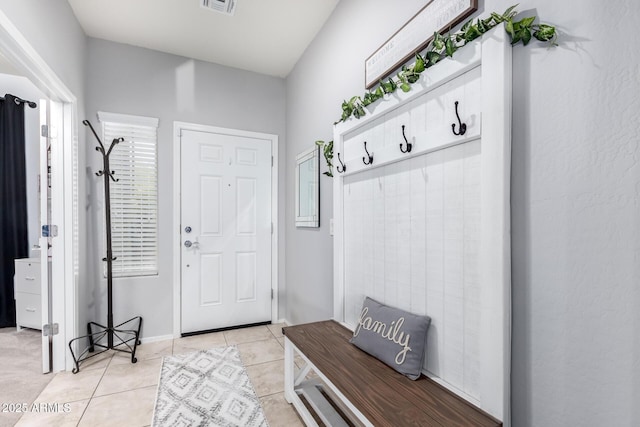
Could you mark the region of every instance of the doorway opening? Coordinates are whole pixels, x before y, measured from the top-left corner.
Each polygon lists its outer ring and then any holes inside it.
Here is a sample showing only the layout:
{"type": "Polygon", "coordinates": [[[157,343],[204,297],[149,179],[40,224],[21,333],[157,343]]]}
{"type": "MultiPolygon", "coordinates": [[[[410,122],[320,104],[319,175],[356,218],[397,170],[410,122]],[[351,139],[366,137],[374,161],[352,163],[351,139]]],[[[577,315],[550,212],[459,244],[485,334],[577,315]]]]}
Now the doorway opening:
{"type": "MultiPolygon", "coordinates": [[[[75,96],[66,86],[5,15],[0,10],[0,54],[6,64],[30,82],[43,94],[44,103],[38,102],[41,114],[46,107],[46,129],[40,128],[35,135],[44,135],[46,149],[50,149],[50,175],[45,161],[41,172],[41,189],[50,188],[50,207],[43,210],[45,218],[40,217],[39,230],[45,225],[49,237],[39,237],[41,249],[41,298],[43,314],[42,328],[48,333],[42,337],[43,347],[43,371],[49,366],[52,373],[72,368],[66,342],[77,333],[77,311],[76,296],[79,266],[78,259],[78,150],[77,101],[75,96]],[[52,248],[46,248],[50,242],[52,248]],[[46,352],[51,347],[51,354],[46,352]]],[[[48,205],[48,198],[43,190],[41,199],[48,205]]]]}

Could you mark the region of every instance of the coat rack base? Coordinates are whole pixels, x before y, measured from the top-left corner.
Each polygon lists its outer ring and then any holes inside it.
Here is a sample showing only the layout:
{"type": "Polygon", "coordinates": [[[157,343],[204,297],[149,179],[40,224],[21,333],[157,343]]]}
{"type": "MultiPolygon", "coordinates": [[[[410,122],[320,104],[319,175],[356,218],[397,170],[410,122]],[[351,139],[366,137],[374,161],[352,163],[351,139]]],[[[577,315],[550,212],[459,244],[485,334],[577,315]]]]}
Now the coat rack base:
{"type": "Polygon", "coordinates": [[[105,326],[91,321],[87,325],[88,334],[71,340],[69,343],[69,347],[74,363],[74,367],[71,371],[75,374],[80,371],[80,364],[85,361],[98,355],[110,350],[131,354],[131,363],[136,363],[137,359],[135,355],[138,345],[141,344],[140,337],[140,331],[142,324],[142,316],[137,316],[115,326],[105,326]],[[89,344],[85,349],[76,356],[73,347],[73,343],[85,341],[89,344]],[[101,349],[96,352],[96,348],[101,349]]]}

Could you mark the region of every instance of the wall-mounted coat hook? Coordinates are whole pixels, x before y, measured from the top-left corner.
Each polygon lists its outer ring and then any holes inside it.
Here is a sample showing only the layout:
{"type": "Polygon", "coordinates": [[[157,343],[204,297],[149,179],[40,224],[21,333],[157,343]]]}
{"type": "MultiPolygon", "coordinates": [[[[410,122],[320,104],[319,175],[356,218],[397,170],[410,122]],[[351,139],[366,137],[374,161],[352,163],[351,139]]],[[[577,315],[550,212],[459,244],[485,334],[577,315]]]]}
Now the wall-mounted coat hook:
{"type": "Polygon", "coordinates": [[[409,143],[405,134],[405,125],[402,125],[402,135],[404,139],[406,146],[406,148],[403,148],[403,144],[401,143],[399,144],[400,148],[400,151],[403,153],[410,153],[412,149],[412,143],[409,143]]]}
{"type": "Polygon", "coordinates": [[[461,122],[461,120],[458,111],[458,101],[455,101],[455,111],[456,115],[459,125],[459,132],[456,132],[455,127],[455,123],[452,124],[452,130],[455,135],[464,135],[466,131],[466,124],[461,122]]]}
{"type": "Polygon", "coordinates": [[[338,173],[342,173],[346,172],[346,166],[342,161],[340,157],[340,153],[337,153],[338,160],[341,166],[336,166],[338,173]]]}
{"type": "Polygon", "coordinates": [[[373,162],[373,153],[370,154],[367,149],[367,143],[368,142],[364,141],[364,148],[367,155],[368,156],[363,156],[363,163],[366,165],[371,165],[373,162]]]}

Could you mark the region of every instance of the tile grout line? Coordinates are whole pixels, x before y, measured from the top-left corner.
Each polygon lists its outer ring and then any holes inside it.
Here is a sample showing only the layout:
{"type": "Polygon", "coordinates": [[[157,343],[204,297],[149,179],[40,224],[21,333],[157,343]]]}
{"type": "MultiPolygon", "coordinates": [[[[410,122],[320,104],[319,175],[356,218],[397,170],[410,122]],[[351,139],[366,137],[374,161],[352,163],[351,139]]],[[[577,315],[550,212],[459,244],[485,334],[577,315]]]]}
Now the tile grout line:
{"type": "MultiPolygon", "coordinates": [[[[95,394],[106,373],[107,370],[111,365],[113,358],[116,353],[113,353],[109,359],[109,361],[104,369],[103,373],[86,405],[80,418],[76,426],[77,427],[79,426],[90,404],[94,399],[131,391],[139,390],[156,386],[156,388],[158,384],[135,388],[129,390],[125,390],[106,394],[100,396],[96,396],[95,394]]],[[[173,353],[174,339],[172,339],[171,348],[172,355],[173,353]]],[[[153,359],[138,360],[138,362],[142,362],[148,360],[153,360],[158,358],[152,358],[153,359]]],[[[160,355],[162,356],[157,357],[163,359],[164,356],[160,355]]],[[[162,368],[162,362],[161,364],[160,371],[162,368]]],[[[117,364],[113,366],[118,366],[117,364]]]]}
{"type": "MultiPolygon", "coordinates": [[[[152,387],[154,385],[149,385],[105,394],[100,396],[96,396],[97,390],[103,381],[105,380],[106,374],[110,367],[119,365],[114,358],[116,357],[117,353],[112,353],[105,358],[106,363],[100,376],[98,381],[92,391],[90,397],[71,401],[64,403],[73,403],[83,401],[87,401],[77,422],[76,426],[79,426],[86,415],[88,408],[92,401],[102,397],[112,396],[120,393],[134,391],[152,387]]],[[[262,337],[244,342],[233,344],[237,346],[242,344],[261,343],[265,343],[274,339],[278,341],[278,345],[283,346],[278,340],[284,337],[281,335],[276,335],[272,329],[268,327],[269,333],[269,338],[262,337]]],[[[246,367],[253,366],[258,366],[281,361],[282,357],[273,360],[269,360],[251,365],[245,365],[246,367]]],[[[170,345],[170,355],[173,355],[177,346],[176,339],[172,337],[170,345]]],[[[266,398],[280,394],[281,390],[260,396],[256,396],[260,399],[266,398]]],[[[229,339],[223,332],[222,337],[225,346],[229,346],[229,339]]],[[[85,371],[90,371],[101,368],[86,367],[85,371]]],[[[162,358],[168,356],[159,354],[158,356],[151,359],[162,358]]]]}
{"type": "Polygon", "coordinates": [[[113,359],[113,357],[115,353],[113,353],[109,358],[108,362],[104,369],[104,370],[91,395],[89,398],[87,403],[83,410],[81,415],[77,422],[76,427],[80,427],[79,426],[82,420],[85,415],[88,408],[95,395],[95,393],[106,373],[108,368],[109,368],[113,359]]]}
{"type": "MultiPolygon", "coordinates": [[[[76,426],[77,427],[79,426],[83,419],[89,406],[94,399],[114,395],[119,393],[140,390],[146,388],[153,387],[153,385],[149,386],[140,387],[129,390],[111,393],[99,396],[96,396],[95,394],[100,384],[103,380],[109,367],[110,367],[113,360],[114,354],[109,357],[109,360],[100,378],[88,400],[87,405],[85,406],[76,426]]],[[[271,329],[266,327],[273,338],[259,339],[235,344],[236,346],[239,344],[253,343],[263,341],[268,341],[272,339],[282,338],[275,335],[271,329]]],[[[174,355],[176,344],[176,339],[173,337],[171,344],[171,355],[174,355]]],[[[252,365],[250,366],[257,366],[278,361],[283,359],[277,359],[272,361],[268,361],[252,365]]],[[[222,337],[226,346],[230,345],[225,333],[223,331],[222,337]]],[[[259,399],[281,393],[282,391],[256,397],[259,399]]],[[[159,356],[162,358],[165,356],[159,356]]]]}
{"type": "Polygon", "coordinates": [[[158,384],[151,384],[153,385],[149,385],[138,387],[132,388],[130,389],[113,392],[93,397],[92,399],[99,399],[101,398],[115,395],[128,392],[135,391],[158,386],[158,384]]]}

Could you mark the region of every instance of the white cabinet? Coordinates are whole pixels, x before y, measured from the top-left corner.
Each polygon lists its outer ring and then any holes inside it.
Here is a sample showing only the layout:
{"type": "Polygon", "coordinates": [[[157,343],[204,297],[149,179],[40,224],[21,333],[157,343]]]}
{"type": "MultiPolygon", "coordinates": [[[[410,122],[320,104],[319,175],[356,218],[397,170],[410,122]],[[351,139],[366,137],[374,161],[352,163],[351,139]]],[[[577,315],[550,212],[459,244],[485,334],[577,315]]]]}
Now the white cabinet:
{"type": "Polygon", "coordinates": [[[14,292],[14,296],[16,303],[16,324],[19,331],[23,327],[26,327],[40,330],[42,326],[41,303],[41,264],[40,259],[36,258],[15,259],[14,292]]]}

